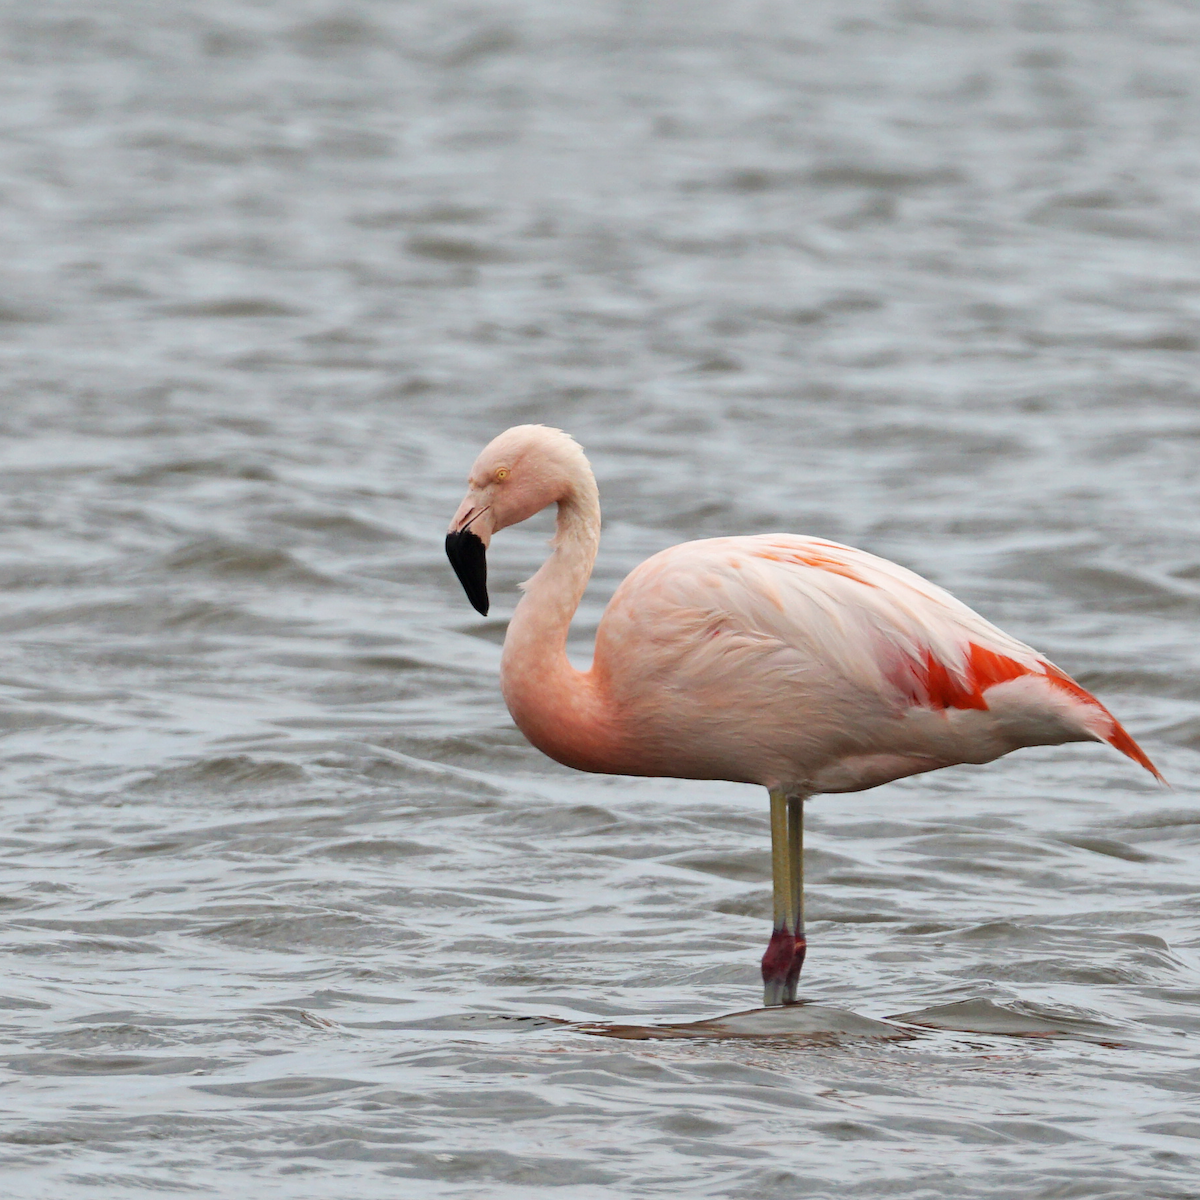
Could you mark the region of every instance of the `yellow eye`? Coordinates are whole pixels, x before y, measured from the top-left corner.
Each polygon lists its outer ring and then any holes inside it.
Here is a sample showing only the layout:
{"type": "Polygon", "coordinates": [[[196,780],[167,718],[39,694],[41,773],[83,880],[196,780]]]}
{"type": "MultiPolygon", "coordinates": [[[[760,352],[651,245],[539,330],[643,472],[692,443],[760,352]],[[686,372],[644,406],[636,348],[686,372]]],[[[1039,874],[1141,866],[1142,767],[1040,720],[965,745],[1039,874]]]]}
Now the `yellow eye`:
{"type": "Polygon", "coordinates": [[[508,477],[510,473],[510,469],[502,467],[497,469],[495,472],[495,479],[498,481],[502,481],[508,477]]]}

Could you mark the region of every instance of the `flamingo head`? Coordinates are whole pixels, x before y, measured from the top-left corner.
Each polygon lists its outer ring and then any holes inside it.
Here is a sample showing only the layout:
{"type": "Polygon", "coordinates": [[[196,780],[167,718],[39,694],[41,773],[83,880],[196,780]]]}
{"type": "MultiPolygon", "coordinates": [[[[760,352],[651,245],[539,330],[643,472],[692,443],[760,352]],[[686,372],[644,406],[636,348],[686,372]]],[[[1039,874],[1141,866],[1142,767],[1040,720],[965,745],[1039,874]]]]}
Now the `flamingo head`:
{"type": "Polygon", "coordinates": [[[489,604],[486,577],[486,550],[494,533],[531,517],[549,505],[569,498],[582,478],[593,478],[580,446],[565,432],[540,425],[523,425],[510,428],[491,441],[478,456],[468,477],[468,491],[450,524],[446,537],[446,553],[472,605],[482,615],[487,615],[489,604]]]}

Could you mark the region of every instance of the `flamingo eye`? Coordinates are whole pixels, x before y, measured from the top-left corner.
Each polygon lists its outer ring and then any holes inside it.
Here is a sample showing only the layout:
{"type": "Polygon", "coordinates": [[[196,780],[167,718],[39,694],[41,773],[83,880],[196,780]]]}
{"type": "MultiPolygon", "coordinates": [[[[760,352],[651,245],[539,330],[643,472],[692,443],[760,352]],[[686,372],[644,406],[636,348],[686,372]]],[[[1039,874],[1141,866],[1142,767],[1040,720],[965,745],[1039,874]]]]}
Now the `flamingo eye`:
{"type": "Polygon", "coordinates": [[[510,475],[510,469],[502,466],[495,471],[494,476],[497,481],[503,481],[510,475]]]}

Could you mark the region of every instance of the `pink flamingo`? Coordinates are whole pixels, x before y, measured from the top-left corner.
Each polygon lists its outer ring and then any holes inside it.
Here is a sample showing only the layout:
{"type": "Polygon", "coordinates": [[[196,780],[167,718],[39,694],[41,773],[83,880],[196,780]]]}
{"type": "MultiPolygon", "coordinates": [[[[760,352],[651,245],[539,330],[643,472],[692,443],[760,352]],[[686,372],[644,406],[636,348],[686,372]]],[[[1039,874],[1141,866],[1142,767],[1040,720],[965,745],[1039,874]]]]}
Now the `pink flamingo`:
{"type": "Polygon", "coordinates": [[[486,549],[493,534],[557,503],[557,528],[551,555],[527,585],[508,626],[501,662],[502,693],[518,727],[534,746],[563,764],[583,771],[757,783],[770,790],[775,927],[762,962],[765,1005],[793,1003],[806,948],[803,919],[802,824],[804,799],[818,793],[852,792],[953,764],[988,762],[1021,747],[1081,741],[1105,741],[1162,779],[1153,764],[1104,706],[1057,667],[924,578],[869,553],[815,537],[774,534],[695,540],[660,552],[636,567],[616,590],[598,627],[592,669],[578,672],[565,655],[568,629],[593,568],[601,529],[596,480],[581,448],[568,434],[546,426],[511,427],[486,446],[469,473],[469,489],[446,534],[446,551],[473,607],[487,615],[486,549]]]}

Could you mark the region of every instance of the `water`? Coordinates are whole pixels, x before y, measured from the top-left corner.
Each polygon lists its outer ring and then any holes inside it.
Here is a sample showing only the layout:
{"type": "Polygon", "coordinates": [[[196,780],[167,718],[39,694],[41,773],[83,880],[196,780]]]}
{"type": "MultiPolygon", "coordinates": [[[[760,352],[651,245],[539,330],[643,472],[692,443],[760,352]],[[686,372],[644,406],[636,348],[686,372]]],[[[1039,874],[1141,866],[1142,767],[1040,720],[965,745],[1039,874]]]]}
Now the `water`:
{"type": "Polygon", "coordinates": [[[3,7],[0,262],[0,690],[4,977],[0,1101],[5,1196],[62,1200],[144,1194],[296,1198],[946,1197],[1194,1197],[1200,1194],[1200,818],[1195,785],[1200,736],[1200,249],[1199,14],[1185,4],[878,2],[772,4],[78,3],[3,7]],[[753,1007],[770,909],[765,794],[733,785],[578,776],[543,759],[510,726],[495,678],[506,614],[543,553],[548,518],[499,536],[491,553],[493,617],[475,618],[442,556],[441,539],[476,451],[507,424],[535,420],[567,427],[588,447],[601,484],[606,534],[572,647],[584,662],[606,596],[641,557],[688,537],[788,529],[855,543],[923,572],[1053,658],[1112,705],[1175,786],[1170,792],[1103,746],[1043,749],[808,805],[810,950],[800,991],[815,1004],[907,1030],[908,1040],[712,1035],[638,1041],[647,1024],[683,1025],[753,1007]]]}

